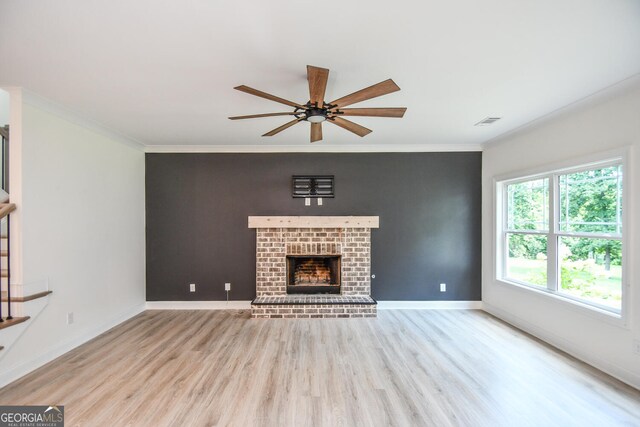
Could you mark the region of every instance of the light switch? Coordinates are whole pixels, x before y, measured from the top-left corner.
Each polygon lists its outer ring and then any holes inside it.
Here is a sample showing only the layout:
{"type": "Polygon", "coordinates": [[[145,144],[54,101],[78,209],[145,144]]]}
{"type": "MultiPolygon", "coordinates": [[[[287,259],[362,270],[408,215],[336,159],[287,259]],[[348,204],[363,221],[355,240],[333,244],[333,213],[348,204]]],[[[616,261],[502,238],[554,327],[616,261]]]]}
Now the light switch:
{"type": "Polygon", "coordinates": [[[306,197],[305,200],[305,206],[310,206],[311,204],[311,199],[308,197],[306,197]]]}
{"type": "Polygon", "coordinates": [[[323,199],[321,198],[317,198],[317,204],[318,206],[322,206],[323,204],[323,199]]]}

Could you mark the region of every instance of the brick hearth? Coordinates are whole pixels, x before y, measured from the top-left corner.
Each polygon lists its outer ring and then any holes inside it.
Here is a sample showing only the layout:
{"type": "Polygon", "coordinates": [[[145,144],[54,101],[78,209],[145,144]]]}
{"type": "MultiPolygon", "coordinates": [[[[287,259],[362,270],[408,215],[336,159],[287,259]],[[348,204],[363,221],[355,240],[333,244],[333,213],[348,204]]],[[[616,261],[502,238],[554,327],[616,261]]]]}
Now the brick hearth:
{"type": "Polygon", "coordinates": [[[348,304],[320,305],[252,305],[252,318],[352,318],[377,317],[376,305],[348,304]]]}

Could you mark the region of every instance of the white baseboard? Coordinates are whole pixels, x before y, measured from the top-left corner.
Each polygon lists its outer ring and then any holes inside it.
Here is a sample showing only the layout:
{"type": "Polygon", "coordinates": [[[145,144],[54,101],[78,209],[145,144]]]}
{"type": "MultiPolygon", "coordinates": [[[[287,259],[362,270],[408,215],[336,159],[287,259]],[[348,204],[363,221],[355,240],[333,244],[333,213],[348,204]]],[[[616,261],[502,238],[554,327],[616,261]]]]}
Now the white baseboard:
{"type": "Polygon", "coordinates": [[[123,322],[137,315],[145,310],[145,304],[132,307],[112,317],[99,326],[88,330],[77,337],[62,343],[50,349],[42,354],[14,365],[0,373],[0,388],[22,377],[57,358],[123,322]]]}
{"type": "Polygon", "coordinates": [[[251,309],[251,301],[173,301],[146,301],[146,310],[213,310],[236,309],[251,309]]]}
{"type": "MultiPolygon", "coordinates": [[[[251,309],[251,301],[152,301],[148,301],[145,306],[149,310],[212,310],[235,309],[251,309]]],[[[482,309],[482,301],[378,301],[378,309],[482,309]]]]}
{"type": "Polygon", "coordinates": [[[570,341],[547,330],[539,327],[531,323],[501,309],[486,303],[483,303],[483,310],[512,325],[517,328],[530,334],[553,346],[625,383],[637,389],[640,389],[640,376],[624,368],[592,355],[570,341]]]}
{"type": "Polygon", "coordinates": [[[482,309],[482,301],[378,301],[377,309],[482,309]]]}

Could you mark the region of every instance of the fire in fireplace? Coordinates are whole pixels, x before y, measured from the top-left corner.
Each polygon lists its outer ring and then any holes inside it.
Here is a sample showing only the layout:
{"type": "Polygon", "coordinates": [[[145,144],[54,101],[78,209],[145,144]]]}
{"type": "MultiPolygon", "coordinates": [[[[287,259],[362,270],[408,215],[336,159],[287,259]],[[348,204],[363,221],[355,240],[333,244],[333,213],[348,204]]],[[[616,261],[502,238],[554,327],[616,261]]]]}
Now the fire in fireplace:
{"type": "Polygon", "coordinates": [[[287,294],[340,294],[341,274],[340,266],[341,262],[340,255],[291,255],[287,257],[287,294]]]}

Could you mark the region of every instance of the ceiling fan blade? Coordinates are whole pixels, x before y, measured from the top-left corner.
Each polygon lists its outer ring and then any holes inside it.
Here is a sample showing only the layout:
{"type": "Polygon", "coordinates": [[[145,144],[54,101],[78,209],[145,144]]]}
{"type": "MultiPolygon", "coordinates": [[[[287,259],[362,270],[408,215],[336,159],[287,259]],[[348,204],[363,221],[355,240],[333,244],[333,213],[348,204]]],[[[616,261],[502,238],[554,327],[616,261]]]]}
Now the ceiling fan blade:
{"type": "Polygon", "coordinates": [[[289,112],[283,112],[279,113],[273,113],[257,114],[253,115],[237,116],[229,117],[230,120],[248,119],[253,118],[269,117],[274,116],[293,115],[297,114],[301,114],[303,113],[289,112]]]}
{"type": "Polygon", "coordinates": [[[322,140],[322,123],[311,123],[311,135],[310,142],[314,142],[322,140]]]}
{"type": "Polygon", "coordinates": [[[250,94],[270,100],[294,107],[304,109],[305,107],[299,104],[261,91],[249,87],[244,85],[239,86],[234,88],[234,89],[250,94]]]}
{"type": "Polygon", "coordinates": [[[373,131],[369,129],[348,120],[343,119],[339,117],[334,117],[328,120],[328,121],[334,124],[354,133],[361,137],[363,137],[372,132],[373,131]]]}
{"type": "Polygon", "coordinates": [[[323,107],[325,92],[327,84],[329,73],[328,69],[307,65],[307,74],[309,86],[310,102],[320,108],[323,107]]]}
{"type": "Polygon", "coordinates": [[[330,103],[330,104],[338,107],[342,107],[367,100],[401,90],[400,89],[391,78],[384,81],[340,98],[330,103]]]}
{"type": "Polygon", "coordinates": [[[403,107],[401,108],[354,108],[338,109],[339,116],[357,116],[380,117],[387,117],[402,118],[407,109],[403,107]]]}
{"type": "Polygon", "coordinates": [[[296,119],[289,122],[277,128],[276,128],[269,132],[261,136],[272,136],[294,125],[303,120],[305,119],[301,118],[300,119],[296,119]]]}

